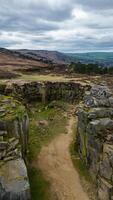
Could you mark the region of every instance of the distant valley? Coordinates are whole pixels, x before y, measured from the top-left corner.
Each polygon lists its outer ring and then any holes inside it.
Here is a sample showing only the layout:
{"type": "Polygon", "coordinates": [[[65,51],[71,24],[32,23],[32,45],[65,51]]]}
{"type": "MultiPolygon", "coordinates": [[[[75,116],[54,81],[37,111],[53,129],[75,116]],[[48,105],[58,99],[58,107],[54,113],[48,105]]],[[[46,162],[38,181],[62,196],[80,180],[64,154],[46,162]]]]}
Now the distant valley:
{"type": "Polygon", "coordinates": [[[63,64],[68,64],[72,62],[76,62],[89,63],[97,63],[101,65],[102,66],[108,67],[112,67],[113,65],[113,52],[99,52],[77,53],[64,53],[56,51],[38,50],[17,50],[17,52],[22,54],[22,55],[30,57],[34,59],[41,58],[43,60],[48,61],[48,60],[52,62],[52,63],[63,64]]]}
{"type": "Polygon", "coordinates": [[[21,59],[25,59],[32,60],[48,64],[52,63],[55,64],[70,64],[71,62],[75,62],[90,63],[96,63],[102,65],[100,66],[111,67],[113,66],[113,52],[97,52],[79,53],[64,53],[56,51],[38,50],[18,49],[20,50],[8,50],[4,48],[0,48],[0,58],[2,53],[2,55],[4,54],[13,57],[21,59]]]}
{"type": "Polygon", "coordinates": [[[75,62],[90,63],[96,63],[101,65],[102,66],[109,67],[113,67],[113,52],[89,52],[87,53],[69,53],[65,54],[69,56],[70,58],[71,56],[72,61],[75,62]]]}

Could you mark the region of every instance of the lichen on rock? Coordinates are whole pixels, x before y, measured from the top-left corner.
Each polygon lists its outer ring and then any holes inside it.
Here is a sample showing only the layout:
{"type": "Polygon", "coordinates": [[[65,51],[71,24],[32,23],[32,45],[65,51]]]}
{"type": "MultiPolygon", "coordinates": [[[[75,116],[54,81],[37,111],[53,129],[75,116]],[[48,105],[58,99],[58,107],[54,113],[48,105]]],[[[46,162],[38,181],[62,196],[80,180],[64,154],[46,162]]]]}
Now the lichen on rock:
{"type": "Polygon", "coordinates": [[[6,199],[7,200],[20,200],[18,199],[29,200],[30,198],[30,191],[29,184],[26,167],[24,161],[27,149],[28,135],[29,122],[27,113],[26,112],[25,107],[20,104],[16,99],[15,101],[12,97],[2,96],[1,94],[0,99],[0,199],[2,200],[6,199]]]}
{"type": "Polygon", "coordinates": [[[67,102],[72,103],[76,102],[83,98],[84,93],[88,88],[89,90],[90,86],[86,84],[82,85],[84,84],[76,82],[69,81],[71,82],[53,82],[47,81],[41,82],[37,81],[22,81],[18,82],[6,83],[5,89],[1,92],[3,93],[0,92],[2,94],[10,95],[15,97],[21,101],[23,100],[26,102],[31,102],[35,101],[39,102],[46,103],[50,102],[54,100],[62,100],[67,102]]]}
{"type": "Polygon", "coordinates": [[[98,195],[97,199],[102,200],[109,200],[113,198],[113,102],[113,97],[111,92],[106,85],[97,85],[93,86],[91,90],[85,94],[83,101],[80,106],[80,107],[77,112],[78,117],[77,142],[78,147],[80,156],[84,161],[85,162],[97,185],[97,191],[98,195]]]}

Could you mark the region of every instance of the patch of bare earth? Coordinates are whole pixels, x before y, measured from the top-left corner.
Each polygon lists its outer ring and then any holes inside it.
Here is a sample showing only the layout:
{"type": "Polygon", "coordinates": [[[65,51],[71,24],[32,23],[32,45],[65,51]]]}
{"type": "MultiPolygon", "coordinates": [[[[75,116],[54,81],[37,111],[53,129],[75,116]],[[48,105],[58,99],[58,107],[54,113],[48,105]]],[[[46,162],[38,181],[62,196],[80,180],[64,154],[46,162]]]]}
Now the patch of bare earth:
{"type": "Polygon", "coordinates": [[[58,136],[47,146],[43,147],[39,155],[36,163],[35,164],[35,168],[37,165],[37,168],[41,170],[45,178],[50,182],[51,188],[51,199],[54,200],[89,200],[88,196],[87,195],[83,189],[81,185],[81,182],[78,173],[75,169],[72,162],[69,150],[69,147],[72,141],[73,137],[72,132],[72,128],[75,122],[75,118],[71,115],[70,116],[67,128],[67,134],[63,134],[63,133],[58,136]]]}

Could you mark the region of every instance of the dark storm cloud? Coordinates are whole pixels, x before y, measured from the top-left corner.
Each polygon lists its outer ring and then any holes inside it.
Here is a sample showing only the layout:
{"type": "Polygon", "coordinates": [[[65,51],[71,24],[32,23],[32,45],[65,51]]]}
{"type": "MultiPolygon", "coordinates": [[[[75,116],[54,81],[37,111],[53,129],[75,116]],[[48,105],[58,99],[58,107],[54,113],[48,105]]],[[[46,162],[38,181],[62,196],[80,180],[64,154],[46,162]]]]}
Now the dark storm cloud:
{"type": "Polygon", "coordinates": [[[0,46],[4,47],[13,48],[27,48],[40,49],[59,50],[67,52],[78,51],[92,51],[109,50],[113,50],[113,0],[18,0],[0,0],[0,46]]]}

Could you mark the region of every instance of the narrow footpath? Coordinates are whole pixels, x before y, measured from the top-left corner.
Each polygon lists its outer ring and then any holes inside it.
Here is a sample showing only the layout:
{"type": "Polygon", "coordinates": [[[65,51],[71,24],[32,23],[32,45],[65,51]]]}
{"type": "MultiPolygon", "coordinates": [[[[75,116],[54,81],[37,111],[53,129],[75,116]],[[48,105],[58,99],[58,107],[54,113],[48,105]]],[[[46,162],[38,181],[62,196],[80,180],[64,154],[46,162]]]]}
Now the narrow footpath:
{"type": "Polygon", "coordinates": [[[75,118],[71,114],[70,116],[67,127],[67,134],[63,134],[63,133],[56,137],[52,142],[48,144],[48,146],[43,147],[38,158],[37,164],[37,168],[40,168],[45,178],[50,182],[51,188],[52,200],[89,200],[88,196],[87,195],[84,191],[81,185],[80,179],[78,173],[74,167],[72,162],[71,157],[69,150],[69,147],[72,141],[73,137],[73,129],[72,129],[75,122],[75,118]]]}

